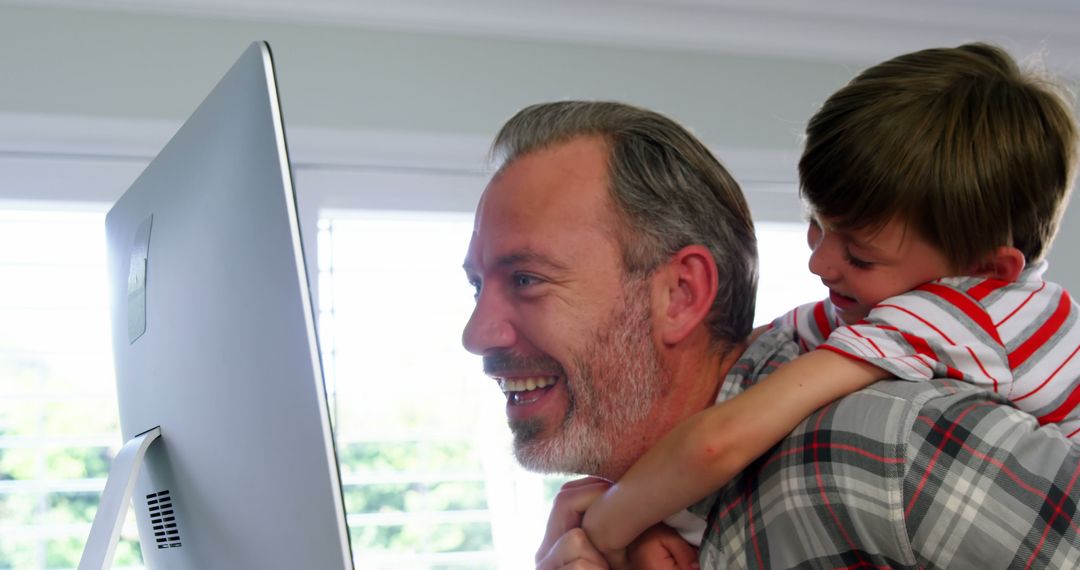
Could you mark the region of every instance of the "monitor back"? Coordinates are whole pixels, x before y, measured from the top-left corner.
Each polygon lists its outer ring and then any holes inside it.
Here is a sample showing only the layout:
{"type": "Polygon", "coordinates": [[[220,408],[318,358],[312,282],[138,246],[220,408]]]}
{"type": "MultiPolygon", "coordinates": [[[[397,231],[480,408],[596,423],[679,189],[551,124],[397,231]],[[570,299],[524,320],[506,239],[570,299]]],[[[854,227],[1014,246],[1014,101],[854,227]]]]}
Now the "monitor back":
{"type": "Polygon", "coordinates": [[[144,561],[150,569],[276,568],[289,569],[352,569],[352,560],[287,153],[269,47],[259,42],[252,44],[106,217],[113,340],[122,431],[125,440],[160,425],[162,436],[148,451],[133,497],[144,561]]]}

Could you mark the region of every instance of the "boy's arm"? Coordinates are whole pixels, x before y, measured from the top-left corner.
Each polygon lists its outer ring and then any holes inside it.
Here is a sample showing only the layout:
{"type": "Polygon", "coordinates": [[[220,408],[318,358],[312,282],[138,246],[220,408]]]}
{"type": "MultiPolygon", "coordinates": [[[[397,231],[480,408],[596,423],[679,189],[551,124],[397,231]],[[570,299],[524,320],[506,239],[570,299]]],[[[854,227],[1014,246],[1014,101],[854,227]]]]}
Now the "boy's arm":
{"type": "Polygon", "coordinates": [[[610,553],[617,559],[632,540],[654,524],[703,498],[731,480],[747,466],[779,442],[804,419],[820,407],[888,376],[885,372],[870,365],[823,349],[800,356],[737,396],[692,416],[678,425],[637,461],[626,474],[589,507],[584,516],[583,527],[590,540],[606,556],[610,553]]]}

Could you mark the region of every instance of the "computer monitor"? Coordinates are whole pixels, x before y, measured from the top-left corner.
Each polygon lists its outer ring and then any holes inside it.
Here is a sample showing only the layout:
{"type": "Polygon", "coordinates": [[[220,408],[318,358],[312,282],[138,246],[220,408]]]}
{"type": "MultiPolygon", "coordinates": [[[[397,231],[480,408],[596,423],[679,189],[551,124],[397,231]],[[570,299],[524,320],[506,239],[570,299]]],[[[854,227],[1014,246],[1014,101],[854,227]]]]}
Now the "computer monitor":
{"type": "MultiPolygon", "coordinates": [[[[113,340],[121,424],[124,440],[134,442],[150,431],[160,439],[142,442],[143,460],[135,460],[131,507],[135,510],[143,558],[148,569],[350,569],[353,565],[286,145],[269,45],[253,43],[106,216],[113,340]]],[[[122,475],[111,472],[103,498],[122,475]]]]}

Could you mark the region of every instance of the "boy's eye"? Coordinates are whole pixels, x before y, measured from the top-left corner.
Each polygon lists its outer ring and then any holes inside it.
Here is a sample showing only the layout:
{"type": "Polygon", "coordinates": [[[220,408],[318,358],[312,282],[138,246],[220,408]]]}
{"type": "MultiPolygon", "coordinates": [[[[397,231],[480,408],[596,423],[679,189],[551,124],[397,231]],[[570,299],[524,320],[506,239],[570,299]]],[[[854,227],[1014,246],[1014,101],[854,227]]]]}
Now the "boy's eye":
{"type": "Polygon", "coordinates": [[[808,221],[807,236],[807,242],[809,247],[813,250],[818,246],[823,238],[823,233],[821,228],[817,222],[812,218],[808,221]]]}
{"type": "Polygon", "coordinates": [[[868,261],[864,260],[855,256],[849,251],[845,251],[845,256],[848,262],[854,267],[860,269],[868,269],[872,267],[875,263],[868,261]]]}

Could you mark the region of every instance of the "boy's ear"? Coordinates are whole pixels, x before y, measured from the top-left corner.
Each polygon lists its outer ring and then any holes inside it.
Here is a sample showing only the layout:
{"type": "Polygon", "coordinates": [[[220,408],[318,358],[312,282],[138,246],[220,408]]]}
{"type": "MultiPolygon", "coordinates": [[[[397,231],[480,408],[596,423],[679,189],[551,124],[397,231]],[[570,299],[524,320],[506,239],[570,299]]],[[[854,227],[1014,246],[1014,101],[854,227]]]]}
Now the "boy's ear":
{"type": "Polygon", "coordinates": [[[1016,281],[1025,266],[1025,258],[1022,252],[1013,247],[1002,246],[987,254],[981,262],[977,264],[974,270],[969,273],[972,275],[1011,282],[1016,281]]]}
{"type": "Polygon", "coordinates": [[[654,331],[665,345],[675,345],[692,334],[707,318],[717,293],[718,273],[714,259],[708,249],[700,245],[691,245],[683,248],[673,255],[656,273],[652,284],[654,331]]]}

